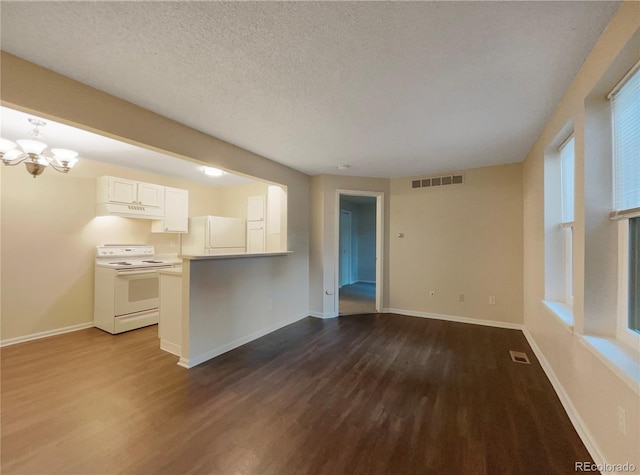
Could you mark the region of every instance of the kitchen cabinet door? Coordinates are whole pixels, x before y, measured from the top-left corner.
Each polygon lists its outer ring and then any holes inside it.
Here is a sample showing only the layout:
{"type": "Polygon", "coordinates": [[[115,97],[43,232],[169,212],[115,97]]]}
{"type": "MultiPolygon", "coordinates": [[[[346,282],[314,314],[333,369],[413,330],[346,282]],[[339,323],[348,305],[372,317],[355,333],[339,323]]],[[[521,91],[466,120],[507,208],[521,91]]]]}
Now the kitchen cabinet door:
{"type": "Polygon", "coordinates": [[[258,195],[256,196],[252,196],[248,198],[247,221],[265,221],[265,195],[258,195]]]}
{"type": "Polygon", "coordinates": [[[120,203],[135,204],[137,201],[137,190],[138,182],[120,178],[108,177],[108,201],[120,203]]]}
{"type": "Polygon", "coordinates": [[[247,253],[261,253],[265,252],[265,227],[264,222],[256,221],[247,221],[247,253]]]}
{"type": "Polygon", "coordinates": [[[162,220],[154,221],[152,225],[152,232],[157,233],[188,233],[188,190],[173,188],[169,187],[165,187],[164,196],[164,210],[165,218],[162,220]]]}
{"type": "Polygon", "coordinates": [[[138,183],[137,192],[137,203],[141,205],[152,207],[162,207],[164,203],[164,191],[165,187],[159,185],[143,183],[138,183]]]}

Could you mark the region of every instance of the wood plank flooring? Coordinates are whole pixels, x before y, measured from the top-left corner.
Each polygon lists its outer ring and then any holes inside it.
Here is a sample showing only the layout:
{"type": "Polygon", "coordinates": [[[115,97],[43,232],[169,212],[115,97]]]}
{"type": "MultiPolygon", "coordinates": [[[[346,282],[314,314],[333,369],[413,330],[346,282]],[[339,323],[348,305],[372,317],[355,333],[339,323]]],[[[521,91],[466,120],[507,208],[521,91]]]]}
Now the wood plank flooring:
{"type": "Polygon", "coordinates": [[[1,349],[1,470],[3,474],[328,474],[574,474],[574,461],[592,461],[520,331],[385,314],[347,316],[331,320],[307,318],[190,370],[176,366],[176,357],[159,350],[155,326],[114,336],[93,328],[1,349]],[[525,351],[533,364],[512,363],[508,350],[525,351]]]}

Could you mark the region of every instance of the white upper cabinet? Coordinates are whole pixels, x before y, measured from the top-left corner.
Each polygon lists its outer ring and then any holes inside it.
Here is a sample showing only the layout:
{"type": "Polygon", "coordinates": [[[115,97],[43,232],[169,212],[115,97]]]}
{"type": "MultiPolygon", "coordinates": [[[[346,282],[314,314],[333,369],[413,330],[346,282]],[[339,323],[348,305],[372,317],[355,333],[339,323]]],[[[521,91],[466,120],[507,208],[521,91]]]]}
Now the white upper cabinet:
{"type": "Polygon", "coordinates": [[[99,178],[102,182],[99,181],[99,189],[106,190],[106,196],[103,196],[101,202],[107,202],[129,204],[151,207],[162,208],[164,204],[164,187],[159,185],[144,183],[121,178],[107,176],[99,178]]]}
{"type": "Polygon", "coordinates": [[[145,206],[162,207],[165,201],[165,190],[169,189],[159,185],[144,183],[138,183],[137,190],[137,196],[138,204],[145,206]]]}
{"type": "Polygon", "coordinates": [[[112,177],[103,177],[101,178],[107,182],[107,193],[106,201],[130,204],[136,204],[137,200],[137,182],[130,180],[112,177]]]}
{"type": "Polygon", "coordinates": [[[252,196],[248,198],[247,221],[265,221],[265,195],[258,195],[256,196],[252,196]]]}
{"type": "Polygon", "coordinates": [[[188,190],[175,188],[165,187],[164,196],[164,206],[165,216],[163,220],[154,221],[152,224],[152,232],[183,233],[188,233],[188,198],[189,200],[188,190]]]}

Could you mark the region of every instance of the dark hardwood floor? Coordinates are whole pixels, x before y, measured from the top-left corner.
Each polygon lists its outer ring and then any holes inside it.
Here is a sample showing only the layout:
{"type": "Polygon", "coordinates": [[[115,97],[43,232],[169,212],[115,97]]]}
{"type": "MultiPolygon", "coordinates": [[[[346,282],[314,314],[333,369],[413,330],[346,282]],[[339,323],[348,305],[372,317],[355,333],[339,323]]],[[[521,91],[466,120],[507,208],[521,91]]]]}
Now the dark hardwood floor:
{"type": "Polygon", "coordinates": [[[332,320],[307,318],[192,369],[177,367],[175,357],[159,350],[155,326],[114,336],[94,328],[1,349],[1,470],[3,474],[327,474],[574,474],[574,462],[591,460],[521,332],[502,329],[386,314],[347,316],[332,320]],[[527,351],[532,365],[512,363],[508,350],[527,351]]]}

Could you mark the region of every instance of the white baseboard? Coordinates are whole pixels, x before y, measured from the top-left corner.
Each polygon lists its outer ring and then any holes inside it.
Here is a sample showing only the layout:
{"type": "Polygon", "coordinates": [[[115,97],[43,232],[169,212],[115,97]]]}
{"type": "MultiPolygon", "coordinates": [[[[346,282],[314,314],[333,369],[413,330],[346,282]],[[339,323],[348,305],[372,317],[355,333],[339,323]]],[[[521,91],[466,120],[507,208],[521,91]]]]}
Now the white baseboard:
{"type": "Polygon", "coordinates": [[[177,365],[188,369],[190,368],[188,359],[181,356],[177,364],[177,365]]]}
{"type": "Polygon", "coordinates": [[[243,337],[237,339],[229,343],[222,345],[202,354],[189,359],[181,357],[177,365],[187,368],[192,368],[202,363],[234,349],[286,326],[309,316],[305,313],[279,322],[266,328],[260,330],[243,337]]]}
{"type": "Polygon", "coordinates": [[[321,312],[309,311],[309,316],[317,318],[326,319],[335,318],[339,315],[334,312],[327,312],[323,313],[321,312]]]}
{"type": "Polygon", "coordinates": [[[93,322],[79,324],[70,326],[31,334],[7,339],[0,341],[0,347],[8,346],[16,344],[39,339],[57,335],[76,331],[92,327],[94,326],[93,322]]]}
{"type": "Polygon", "coordinates": [[[576,409],[568,394],[567,394],[548,361],[530,333],[526,328],[523,328],[523,333],[546,375],[553,387],[560,400],[576,431],[596,464],[601,465],[606,464],[605,459],[594,438],[576,409]]]}
{"type": "Polygon", "coordinates": [[[411,316],[441,320],[463,323],[502,328],[521,330],[523,329],[523,325],[518,323],[505,322],[490,320],[478,319],[469,317],[446,315],[415,311],[392,308],[383,308],[382,313],[392,313],[411,316]]]}
{"type": "Polygon", "coordinates": [[[161,339],[160,342],[160,349],[180,357],[181,355],[181,346],[161,339]]]}

